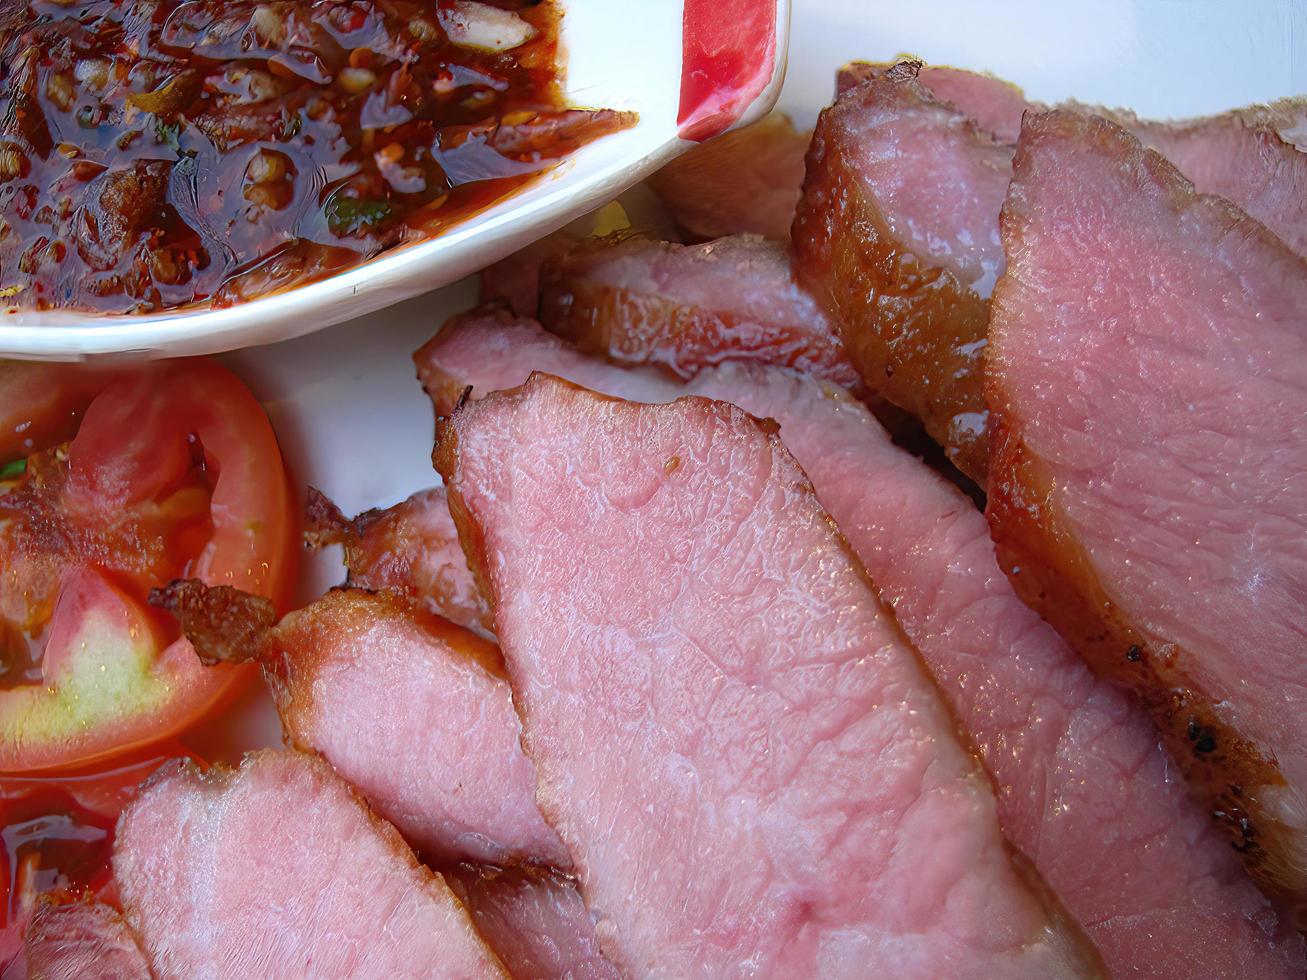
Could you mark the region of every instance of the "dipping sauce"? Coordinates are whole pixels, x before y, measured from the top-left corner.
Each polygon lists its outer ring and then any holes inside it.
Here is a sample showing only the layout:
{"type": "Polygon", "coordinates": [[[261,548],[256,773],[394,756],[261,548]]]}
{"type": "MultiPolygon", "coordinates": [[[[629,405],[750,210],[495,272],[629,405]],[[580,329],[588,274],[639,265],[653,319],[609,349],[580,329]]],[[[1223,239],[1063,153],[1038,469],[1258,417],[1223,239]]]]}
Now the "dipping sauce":
{"type": "Polygon", "coordinates": [[[513,192],[587,141],[629,124],[625,113],[568,109],[562,103],[556,58],[559,9],[549,0],[273,0],[3,0],[0,15],[0,303],[11,309],[75,309],[108,313],[153,312],[199,303],[224,306],[328,275],[403,242],[428,237],[513,192]]]}

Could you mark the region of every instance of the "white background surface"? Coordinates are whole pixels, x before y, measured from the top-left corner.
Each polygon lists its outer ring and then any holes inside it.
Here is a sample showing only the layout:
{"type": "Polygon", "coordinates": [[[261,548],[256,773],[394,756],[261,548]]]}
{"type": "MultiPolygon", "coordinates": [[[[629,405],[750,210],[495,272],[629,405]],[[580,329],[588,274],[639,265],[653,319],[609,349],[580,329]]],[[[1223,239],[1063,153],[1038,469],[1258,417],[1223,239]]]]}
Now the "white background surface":
{"type": "MultiPolygon", "coordinates": [[[[853,58],[884,60],[906,52],[936,63],[990,71],[1023,86],[1031,97],[1054,102],[1072,96],[1084,102],[1132,108],[1149,117],[1196,115],[1289,95],[1307,94],[1307,0],[795,0],[788,74],[780,105],[807,126],[831,96],[835,68],[853,58]]],[[[226,357],[267,404],[297,483],[317,485],[349,513],[394,502],[438,480],[430,466],[433,426],[431,407],[416,381],[410,355],[448,317],[475,302],[476,284],[470,280],[308,337],[226,357]]],[[[232,750],[227,740],[236,728],[241,745],[276,742],[279,728],[258,683],[237,707],[238,722],[224,724],[221,741],[198,745],[214,753],[232,750]]],[[[343,578],[335,551],[307,560],[305,600],[343,578]]]]}

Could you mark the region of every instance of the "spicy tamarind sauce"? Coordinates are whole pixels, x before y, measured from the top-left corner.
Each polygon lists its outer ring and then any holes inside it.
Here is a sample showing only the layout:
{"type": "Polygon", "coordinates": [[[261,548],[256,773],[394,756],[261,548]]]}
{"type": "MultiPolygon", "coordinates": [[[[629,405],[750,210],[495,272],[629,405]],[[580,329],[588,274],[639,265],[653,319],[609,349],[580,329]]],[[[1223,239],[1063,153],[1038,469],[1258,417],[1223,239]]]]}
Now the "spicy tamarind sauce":
{"type": "Polygon", "coordinates": [[[224,306],[342,270],[397,244],[434,234],[510,193],[582,143],[627,124],[620,112],[568,110],[562,105],[557,66],[558,9],[550,2],[438,0],[2,0],[0,15],[0,302],[12,309],[68,308],[111,313],[152,312],[198,303],[224,306]]]}

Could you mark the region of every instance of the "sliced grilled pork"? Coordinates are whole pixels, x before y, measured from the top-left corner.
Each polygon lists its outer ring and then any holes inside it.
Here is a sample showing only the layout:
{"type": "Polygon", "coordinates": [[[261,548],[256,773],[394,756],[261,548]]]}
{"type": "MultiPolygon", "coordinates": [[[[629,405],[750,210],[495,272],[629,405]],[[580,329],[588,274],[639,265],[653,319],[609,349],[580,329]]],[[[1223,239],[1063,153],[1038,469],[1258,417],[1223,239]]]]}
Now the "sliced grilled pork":
{"type": "MultiPolygon", "coordinates": [[[[981,378],[989,291],[1004,266],[997,221],[1010,175],[1011,140],[1027,104],[1018,90],[993,77],[906,62],[895,65],[851,65],[841,72],[842,96],[819,120],[794,233],[795,264],[798,278],[824,306],[840,328],[853,360],[872,389],[918,417],[959,467],[983,485],[988,457],[981,378]]],[[[1081,111],[1108,115],[1130,126],[1146,143],[1174,160],[1203,191],[1228,196],[1303,253],[1307,255],[1307,155],[1279,136],[1276,127],[1287,130],[1288,110],[1250,109],[1186,123],[1154,123],[1097,108],[1077,107],[1081,111]]]]}
{"type": "MultiPolygon", "coordinates": [[[[522,385],[533,371],[558,375],[586,387],[602,391],[604,382],[612,377],[612,366],[580,355],[556,336],[544,332],[535,320],[517,317],[500,308],[479,309],[452,318],[437,334],[413,355],[419,381],[431,400],[437,416],[451,416],[470,385],[474,396],[522,385]],[[520,349],[529,350],[529,356],[511,356],[520,349]]],[[[663,371],[635,370],[625,373],[631,380],[619,396],[634,401],[656,402],[672,400],[685,390],[663,371]]]]}
{"type": "Polygon", "coordinates": [[[727,405],[696,398],[654,407],[607,399],[543,375],[519,389],[466,404],[442,425],[436,456],[455,512],[496,601],[496,623],[524,723],[524,741],[537,766],[540,807],[568,845],[605,954],[628,976],[857,975],[891,969],[899,975],[940,975],[966,967],[991,976],[1076,974],[1089,968],[1073,935],[1028,888],[1007,859],[986,780],[955,736],[946,708],[772,428],[727,405]]]}
{"type": "MultiPolygon", "coordinates": [[[[1224,196],[1267,226],[1301,255],[1307,255],[1307,155],[1302,152],[1303,119],[1307,114],[1307,100],[1283,100],[1270,106],[1251,106],[1202,118],[1165,122],[1142,119],[1131,112],[1070,103],[1063,107],[1106,117],[1128,129],[1146,145],[1167,157],[1202,192],[1224,196]]],[[[920,67],[916,78],[935,98],[951,104],[1002,142],[1016,144],[1024,111],[1045,111],[1048,107],[1026,100],[1020,89],[993,76],[949,68],[920,67]]],[[[842,92],[873,76],[898,67],[885,64],[852,63],[840,70],[838,87],[842,92]]]]}
{"type": "Polygon", "coordinates": [[[1113,123],[1069,111],[1028,117],[1002,222],[1009,271],[995,297],[987,393],[996,412],[989,516],[1002,561],[1020,593],[1099,669],[1137,692],[1152,710],[1177,761],[1265,886],[1303,909],[1307,893],[1307,670],[1303,658],[1307,602],[1307,264],[1258,224],[1220,198],[1199,196],[1174,168],[1113,123]]]}
{"type": "Polygon", "coordinates": [[[793,232],[796,276],[838,324],[848,351],[870,388],[917,417],[957,466],[983,486],[986,468],[986,413],[980,381],[988,314],[988,295],[1004,264],[997,221],[1010,176],[1011,148],[992,139],[959,110],[934,98],[915,76],[915,66],[907,65],[874,75],[844,93],[819,119],[808,159],[808,173],[793,232]]]}
{"type": "Polygon", "coordinates": [[[479,302],[487,304],[494,303],[503,304],[519,315],[536,317],[539,299],[541,266],[549,258],[567,251],[582,240],[568,231],[559,231],[538,240],[482,270],[479,276],[479,302]]]}
{"type": "Polygon", "coordinates": [[[463,377],[480,390],[514,386],[534,371],[553,373],[614,396],[666,400],[691,392],[734,402],[756,416],[773,418],[817,492],[939,682],[998,784],[1000,822],[1009,840],[1027,854],[1097,945],[1110,971],[1117,976],[1298,976],[1305,968],[1303,941],[1260,895],[1174,775],[1147,718],[1104,682],[1095,680],[1081,660],[1016,596],[996,562],[984,517],[961,494],[912,456],[893,445],[864,407],[812,381],[781,370],[759,371],[751,353],[746,367],[726,364],[682,386],[584,357],[528,323],[497,315],[456,321],[424,350],[428,373],[463,377]],[[509,363],[492,355],[506,333],[516,355],[509,363]]]}
{"type": "MultiPolygon", "coordinates": [[[[941,66],[928,66],[913,62],[883,63],[851,62],[837,71],[837,96],[873,77],[894,69],[899,65],[915,66],[917,80],[934,98],[952,105],[1001,142],[1015,144],[1019,136],[1022,114],[1031,105],[1020,88],[993,75],[941,66]]],[[[913,70],[905,67],[901,72],[913,70]]]]}
{"type": "Polygon", "coordinates": [[[135,936],[116,910],[103,903],[88,900],[62,904],[41,903],[27,926],[24,951],[27,977],[31,980],[150,980],[151,975],[148,964],[135,936]]]}
{"type": "Polygon", "coordinates": [[[810,134],[798,132],[786,116],[774,112],[758,122],[707,141],[675,159],[648,179],[649,185],[657,192],[684,231],[700,239],[712,239],[735,234],[756,234],[777,240],[788,239],[804,173],[804,160],[810,134]]]}
{"type": "Polygon", "coordinates": [[[216,768],[203,773],[190,764],[164,770],[145,785],[120,819],[113,863],[127,921],[140,937],[155,978],[251,976],[274,978],[373,976],[466,978],[503,976],[502,967],[477,934],[465,910],[441,878],[421,866],[393,828],[377,818],[323,760],[298,752],[265,751],[249,755],[238,770],[216,768]]]}
{"type": "Polygon", "coordinates": [[[388,509],[367,511],[349,520],[322,493],[309,488],[309,537],[313,545],[342,544],[349,585],[362,589],[394,591],[417,603],[426,611],[488,636],[491,628],[489,608],[468,569],[442,487],[421,491],[388,509]]]}
{"type": "Polygon", "coordinates": [[[1092,109],[1086,110],[1103,115],[1131,130],[1143,143],[1168,158],[1201,192],[1220,195],[1230,200],[1268,227],[1301,256],[1307,256],[1307,154],[1281,137],[1259,112],[1244,110],[1180,123],[1162,123],[1142,120],[1130,113],[1092,109]]]}
{"type": "Polygon", "coordinates": [[[497,648],[466,630],[438,618],[415,616],[409,608],[382,595],[336,590],[305,609],[287,615],[269,635],[264,654],[280,715],[293,744],[320,752],[432,861],[474,860],[501,863],[531,860],[565,868],[568,858],[556,835],[544,823],[534,802],[535,771],[521,749],[517,719],[497,648]]]}
{"type": "MultiPolygon", "coordinates": [[[[546,261],[591,238],[612,235],[644,235],[663,241],[682,241],[682,233],[662,200],[644,184],[630,188],[609,204],[571,223],[561,230],[536,241],[482,270],[479,276],[479,302],[486,305],[495,304],[505,305],[519,315],[536,317],[539,298],[541,265],[546,261]]],[[[798,197],[797,188],[802,178],[802,159],[800,155],[800,171],[794,182],[794,200],[798,197]]]]}
{"type": "Polygon", "coordinates": [[[486,866],[461,865],[446,872],[448,883],[466,906],[479,931],[502,958],[513,976],[531,980],[616,980],[618,973],[600,950],[590,913],[572,881],[555,873],[537,868],[504,869],[486,866]]]}
{"type": "Polygon", "coordinates": [[[535,771],[521,748],[518,722],[497,647],[476,635],[439,617],[425,615],[393,595],[338,589],[271,626],[263,624],[256,638],[234,645],[229,639],[241,619],[258,617],[241,611],[242,594],[182,581],[171,586],[169,601],[202,657],[260,659],[290,745],[321,754],[430,861],[530,862],[567,867],[568,857],[556,835],[545,824],[534,802],[535,771]]]}
{"type": "MultiPolygon", "coordinates": [[[[340,589],[291,614],[246,647],[257,648],[290,744],[322,754],[427,860],[442,869],[511,975],[538,979],[613,975],[599,953],[593,925],[570,878],[543,867],[567,868],[569,858],[556,834],[545,825],[535,801],[535,770],[521,748],[521,732],[498,652],[491,644],[388,595],[340,589]],[[532,866],[512,869],[462,863],[470,861],[532,866]]],[[[218,606],[210,588],[191,597],[183,623],[202,654],[235,648],[227,636],[241,633],[237,600],[218,606]]],[[[404,583],[389,577],[390,585],[441,603],[450,579],[417,575],[404,583]]],[[[204,589],[186,584],[172,589],[204,589]]]]}
{"type": "Polygon", "coordinates": [[[843,349],[834,326],[811,297],[793,282],[786,247],[752,236],[738,236],[691,247],[643,238],[597,239],[575,247],[546,262],[542,274],[540,320],[582,342],[607,349],[617,361],[659,364],[686,379],[730,352],[783,362],[842,386],[861,390],[861,379],[843,349]],[[676,323],[675,343],[668,341],[667,323],[676,323]]]}

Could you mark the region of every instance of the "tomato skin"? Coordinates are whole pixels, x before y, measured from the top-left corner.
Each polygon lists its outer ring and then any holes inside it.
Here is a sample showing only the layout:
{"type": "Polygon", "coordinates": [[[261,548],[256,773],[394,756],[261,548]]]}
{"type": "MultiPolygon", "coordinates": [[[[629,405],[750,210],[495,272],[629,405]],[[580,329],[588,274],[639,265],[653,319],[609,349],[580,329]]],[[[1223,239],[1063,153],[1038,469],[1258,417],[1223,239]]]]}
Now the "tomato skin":
{"type": "MultiPolygon", "coordinates": [[[[94,531],[164,498],[193,471],[201,450],[211,530],[185,572],[212,585],[227,584],[283,602],[288,596],[297,558],[297,522],[285,470],[274,433],[260,405],[240,381],[215,362],[199,359],[161,363],[99,376],[100,390],[89,404],[67,452],[67,476],[59,500],[61,516],[73,527],[94,531]]],[[[251,674],[247,667],[203,667],[184,636],[163,647],[150,625],[154,615],[142,606],[148,588],[166,582],[133,579],[129,560],[119,568],[102,568],[97,554],[90,565],[63,554],[58,597],[47,630],[47,658],[42,664],[42,682],[0,691],[0,772],[23,772],[79,766],[116,756],[179,732],[201,718],[251,674]]],[[[73,395],[48,397],[62,416],[68,404],[84,399],[86,380],[78,376],[73,395]]],[[[0,399],[7,398],[0,372],[0,399]]]]}
{"type": "Polygon", "coordinates": [[[123,373],[121,369],[95,368],[80,365],[11,361],[0,361],[0,463],[26,456],[43,447],[66,441],[76,432],[80,417],[97,394],[123,373]]]}

